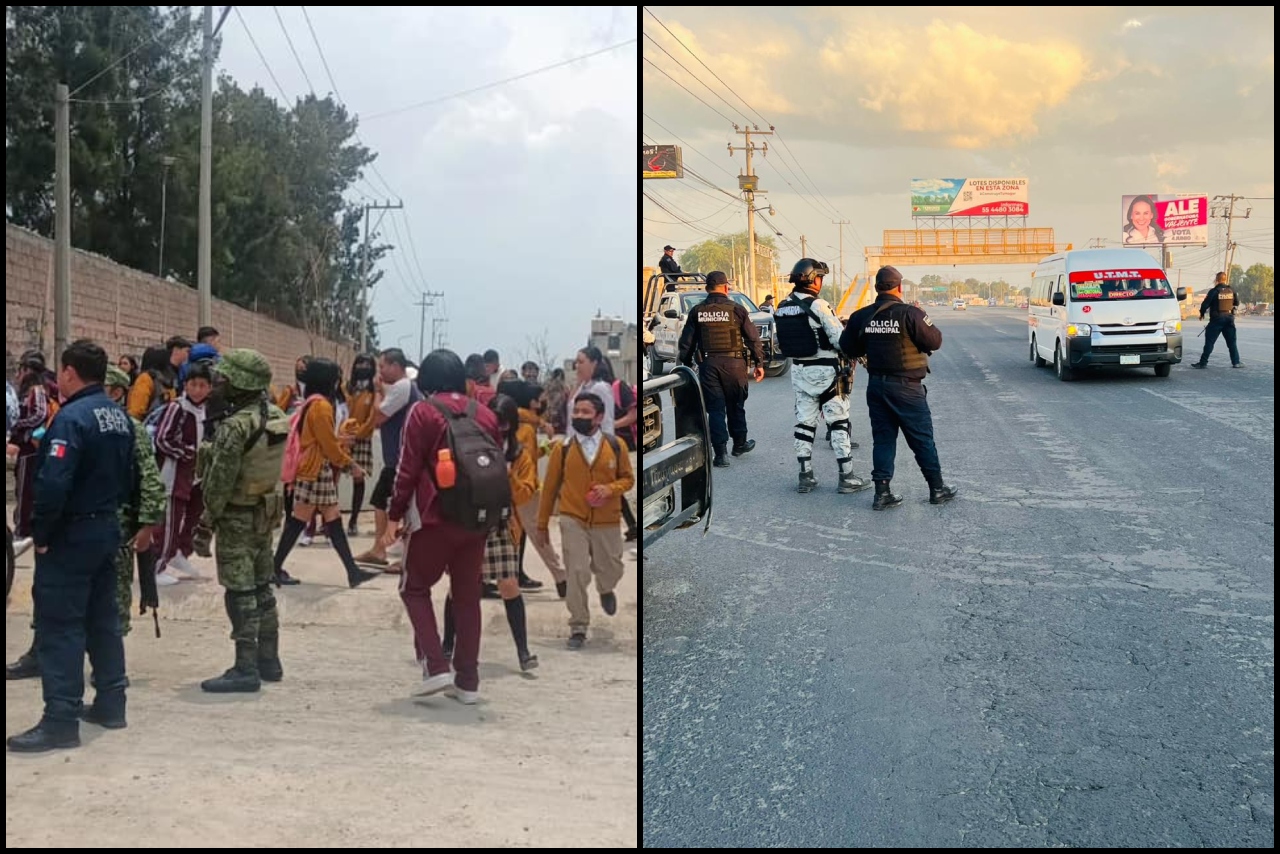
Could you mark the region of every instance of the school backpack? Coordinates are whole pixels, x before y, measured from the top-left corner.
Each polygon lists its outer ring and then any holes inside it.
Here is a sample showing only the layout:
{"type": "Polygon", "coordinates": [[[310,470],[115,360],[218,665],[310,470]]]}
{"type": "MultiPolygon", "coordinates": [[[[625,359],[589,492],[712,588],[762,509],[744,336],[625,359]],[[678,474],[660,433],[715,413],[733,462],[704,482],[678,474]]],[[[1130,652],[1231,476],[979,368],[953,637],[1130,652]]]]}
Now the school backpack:
{"type": "MultiPolygon", "coordinates": [[[[437,489],[442,515],[449,521],[469,531],[483,533],[494,530],[507,523],[510,517],[512,498],[506,462],[501,446],[476,422],[477,401],[469,399],[463,412],[459,413],[435,398],[426,400],[445,418],[447,430],[447,447],[451,452],[456,472],[455,486],[447,489],[437,489]]],[[[427,465],[434,479],[436,460],[428,460],[427,465]]]]}
{"type": "Polygon", "coordinates": [[[156,435],[159,425],[163,418],[168,406],[163,400],[160,404],[155,406],[148,412],[143,421],[143,425],[146,430],[152,449],[155,450],[156,446],[156,435]]]}
{"type": "Polygon", "coordinates": [[[322,395],[316,394],[308,397],[303,404],[290,417],[288,437],[285,444],[279,478],[282,483],[292,484],[296,478],[301,456],[301,442],[300,435],[304,416],[311,403],[320,399],[324,399],[322,395]]]}

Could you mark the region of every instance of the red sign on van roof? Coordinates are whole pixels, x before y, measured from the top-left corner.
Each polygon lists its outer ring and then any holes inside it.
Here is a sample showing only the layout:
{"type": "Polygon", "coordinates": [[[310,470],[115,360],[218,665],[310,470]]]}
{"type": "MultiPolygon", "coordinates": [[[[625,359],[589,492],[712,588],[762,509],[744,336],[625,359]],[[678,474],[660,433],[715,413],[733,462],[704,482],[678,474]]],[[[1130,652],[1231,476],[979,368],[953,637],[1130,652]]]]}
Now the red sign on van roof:
{"type": "Polygon", "coordinates": [[[1076,283],[1109,280],[1132,279],[1166,279],[1165,272],[1157,268],[1131,268],[1118,270],[1084,271],[1071,272],[1069,276],[1069,282],[1076,283]]]}

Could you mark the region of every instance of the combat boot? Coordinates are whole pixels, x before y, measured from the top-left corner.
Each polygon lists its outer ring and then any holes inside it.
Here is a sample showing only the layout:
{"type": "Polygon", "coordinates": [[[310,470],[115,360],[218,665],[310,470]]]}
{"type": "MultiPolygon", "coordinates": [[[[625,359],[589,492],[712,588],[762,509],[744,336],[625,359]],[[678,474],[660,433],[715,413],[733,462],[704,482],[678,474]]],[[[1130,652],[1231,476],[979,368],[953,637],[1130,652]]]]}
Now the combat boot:
{"type": "Polygon", "coordinates": [[[40,666],[36,655],[34,641],[32,647],[18,658],[14,663],[7,666],[6,671],[6,680],[16,680],[40,677],[41,673],[40,666]]]}
{"type": "Polygon", "coordinates": [[[741,442],[735,441],[731,454],[736,457],[748,453],[755,448],[756,444],[755,439],[748,439],[741,442]]]}
{"type": "Polygon", "coordinates": [[[714,454],[713,465],[716,467],[729,467],[730,463],[726,456],[726,447],[723,443],[714,446],[714,454]]]}
{"type": "Polygon", "coordinates": [[[900,505],[903,500],[900,496],[891,492],[890,487],[891,480],[879,480],[875,482],[876,492],[872,509],[877,511],[891,508],[900,505]]]}
{"type": "Polygon", "coordinates": [[[936,505],[945,503],[955,498],[958,493],[957,489],[947,485],[940,478],[930,484],[930,503],[936,505]]]}
{"type": "Polygon", "coordinates": [[[800,469],[798,490],[801,494],[812,492],[817,486],[817,482],[809,459],[800,459],[801,471],[800,469]]]}
{"type": "Polygon", "coordinates": [[[870,481],[859,478],[851,472],[840,472],[838,491],[839,494],[848,494],[858,492],[867,489],[872,485],[870,481]]]}
{"type": "Polygon", "coordinates": [[[281,681],[283,677],[283,667],[278,655],[278,633],[269,635],[260,635],[257,650],[257,668],[259,677],[262,681],[275,682],[281,681]]]}
{"type": "Polygon", "coordinates": [[[236,664],[220,676],[201,682],[202,690],[212,693],[258,692],[261,686],[258,668],[258,644],[245,641],[236,641],[236,664]]]}

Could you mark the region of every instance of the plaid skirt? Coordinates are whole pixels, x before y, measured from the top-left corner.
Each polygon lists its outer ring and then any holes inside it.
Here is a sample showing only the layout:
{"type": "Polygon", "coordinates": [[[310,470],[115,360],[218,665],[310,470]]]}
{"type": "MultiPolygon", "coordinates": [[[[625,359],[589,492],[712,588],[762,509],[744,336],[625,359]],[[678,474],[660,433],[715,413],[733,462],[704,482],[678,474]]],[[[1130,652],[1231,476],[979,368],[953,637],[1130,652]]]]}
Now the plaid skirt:
{"type": "Polygon", "coordinates": [[[339,504],[339,499],[334,472],[329,462],[324,461],[316,480],[312,481],[297,480],[294,484],[293,500],[294,504],[305,504],[320,507],[339,504]]]}
{"type": "Polygon", "coordinates": [[[494,582],[509,578],[519,578],[519,550],[513,539],[508,525],[504,524],[489,533],[486,543],[482,577],[485,582],[494,582]]]}
{"type": "Polygon", "coordinates": [[[372,438],[359,439],[354,442],[350,449],[350,453],[356,465],[365,471],[368,477],[373,477],[373,451],[372,438]]]}

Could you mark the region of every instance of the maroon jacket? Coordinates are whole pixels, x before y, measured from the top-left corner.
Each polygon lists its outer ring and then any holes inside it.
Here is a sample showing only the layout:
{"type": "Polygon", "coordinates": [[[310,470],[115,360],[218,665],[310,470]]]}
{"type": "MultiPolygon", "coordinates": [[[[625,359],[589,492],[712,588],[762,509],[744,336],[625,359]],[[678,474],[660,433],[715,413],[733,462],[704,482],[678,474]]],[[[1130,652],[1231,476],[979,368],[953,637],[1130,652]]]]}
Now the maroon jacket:
{"type": "Polygon", "coordinates": [[[197,407],[186,398],[182,397],[169,403],[156,429],[155,440],[157,459],[161,474],[171,496],[183,500],[190,500],[194,486],[197,450],[203,437],[204,406],[197,407]]]}
{"type": "MultiPolygon", "coordinates": [[[[433,477],[433,468],[440,449],[447,447],[447,425],[441,413],[427,401],[414,403],[407,416],[401,442],[401,448],[392,497],[388,509],[388,518],[397,523],[415,512],[421,520],[421,527],[451,524],[441,514],[436,500],[437,492],[433,477]]],[[[475,419],[481,428],[489,432],[501,448],[503,443],[497,417],[487,406],[477,405],[475,419]]],[[[476,401],[464,395],[449,393],[432,396],[457,412],[463,412],[468,404],[476,401]]]]}

